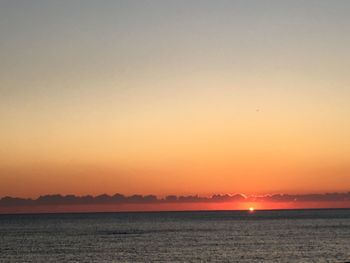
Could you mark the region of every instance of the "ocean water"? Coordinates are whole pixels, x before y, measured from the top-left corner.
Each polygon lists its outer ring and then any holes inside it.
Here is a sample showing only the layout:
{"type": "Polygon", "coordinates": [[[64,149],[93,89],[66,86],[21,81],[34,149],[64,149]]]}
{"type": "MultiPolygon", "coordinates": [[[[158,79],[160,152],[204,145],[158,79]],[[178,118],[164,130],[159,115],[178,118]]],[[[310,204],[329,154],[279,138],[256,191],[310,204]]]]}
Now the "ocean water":
{"type": "Polygon", "coordinates": [[[350,261],[350,209],[338,210],[295,210],[273,211],[257,211],[250,213],[243,211],[176,212],[104,213],[57,214],[0,215],[0,262],[345,262],[350,261]]]}

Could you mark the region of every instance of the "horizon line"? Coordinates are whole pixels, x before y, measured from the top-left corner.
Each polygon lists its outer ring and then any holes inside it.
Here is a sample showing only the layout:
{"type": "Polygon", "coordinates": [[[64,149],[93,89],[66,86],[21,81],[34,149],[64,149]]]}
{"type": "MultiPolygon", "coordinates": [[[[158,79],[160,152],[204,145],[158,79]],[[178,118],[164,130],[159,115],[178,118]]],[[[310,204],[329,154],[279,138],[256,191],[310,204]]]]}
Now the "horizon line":
{"type": "Polygon", "coordinates": [[[242,193],[226,194],[213,194],[209,196],[191,195],[168,195],[161,197],[152,194],[144,195],[139,194],[125,195],[120,193],[116,193],[113,195],[106,194],[106,193],[93,196],[94,195],[54,194],[49,194],[41,195],[36,198],[29,198],[6,196],[0,198],[0,206],[24,206],[47,205],[63,205],[72,204],[76,205],[89,204],[93,205],[100,204],[148,204],[187,203],[212,203],[235,202],[318,202],[350,202],[350,191],[345,192],[335,192],[300,194],[291,194],[285,193],[258,195],[246,195],[242,193]]]}

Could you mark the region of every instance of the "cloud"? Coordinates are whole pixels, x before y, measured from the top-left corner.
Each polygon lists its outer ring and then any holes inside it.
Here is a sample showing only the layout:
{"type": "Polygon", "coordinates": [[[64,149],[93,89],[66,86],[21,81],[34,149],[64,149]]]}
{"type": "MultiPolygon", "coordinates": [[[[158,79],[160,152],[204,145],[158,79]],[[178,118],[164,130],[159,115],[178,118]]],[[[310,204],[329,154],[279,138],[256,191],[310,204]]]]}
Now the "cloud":
{"type": "Polygon", "coordinates": [[[313,194],[303,194],[299,195],[281,194],[268,195],[254,198],[255,200],[279,202],[323,202],[344,201],[350,201],[350,192],[346,192],[348,193],[335,193],[313,194]]]}
{"type": "Polygon", "coordinates": [[[142,195],[136,194],[128,196],[118,193],[111,195],[103,194],[95,196],[89,195],[82,196],[57,194],[40,196],[36,199],[13,197],[6,196],[0,199],[0,206],[4,207],[27,206],[40,206],[71,205],[82,205],[87,204],[91,205],[102,204],[148,204],[187,203],[213,203],[236,202],[319,202],[346,202],[350,201],[350,192],[346,192],[344,193],[305,194],[296,195],[284,194],[278,194],[259,196],[246,196],[242,194],[215,194],[209,197],[203,197],[196,195],[181,196],[169,195],[163,198],[160,198],[154,195],[142,195]]]}

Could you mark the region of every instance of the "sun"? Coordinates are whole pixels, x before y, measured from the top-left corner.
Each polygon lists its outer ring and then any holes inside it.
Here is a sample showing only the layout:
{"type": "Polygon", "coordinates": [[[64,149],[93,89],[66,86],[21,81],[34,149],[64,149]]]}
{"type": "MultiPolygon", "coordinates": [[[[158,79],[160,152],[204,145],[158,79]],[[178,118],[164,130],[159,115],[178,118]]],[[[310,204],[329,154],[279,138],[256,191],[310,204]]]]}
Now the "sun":
{"type": "Polygon", "coordinates": [[[254,207],[249,207],[249,212],[254,212],[255,208],[254,210],[254,207]]]}

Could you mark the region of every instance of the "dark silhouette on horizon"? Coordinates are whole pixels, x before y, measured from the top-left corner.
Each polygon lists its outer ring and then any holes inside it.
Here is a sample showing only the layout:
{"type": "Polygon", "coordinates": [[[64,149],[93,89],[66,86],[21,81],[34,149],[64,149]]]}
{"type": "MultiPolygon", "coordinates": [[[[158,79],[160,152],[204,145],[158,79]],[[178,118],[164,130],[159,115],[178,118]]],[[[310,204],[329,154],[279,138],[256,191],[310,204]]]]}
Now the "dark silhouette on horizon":
{"type": "Polygon", "coordinates": [[[273,202],[319,202],[350,201],[350,192],[345,192],[343,193],[306,194],[293,195],[287,194],[278,194],[259,196],[251,196],[247,197],[242,194],[216,194],[209,197],[203,197],[196,195],[181,196],[169,195],[163,198],[159,198],[155,195],[142,195],[136,194],[128,196],[118,193],[113,195],[103,194],[95,196],[90,195],[78,196],[70,194],[70,195],[53,194],[49,195],[42,195],[35,199],[5,196],[0,199],[0,206],[29,206],[52,205],[64,205],[103,204],[150,204],[173,203],[208,203],[231,202],[236,202],[240,201],[245,202],[262,202],[266,201],[273,202]]]}

